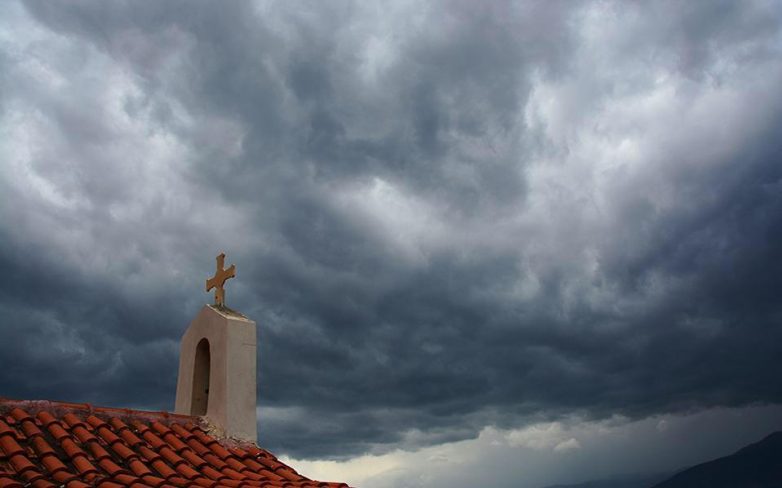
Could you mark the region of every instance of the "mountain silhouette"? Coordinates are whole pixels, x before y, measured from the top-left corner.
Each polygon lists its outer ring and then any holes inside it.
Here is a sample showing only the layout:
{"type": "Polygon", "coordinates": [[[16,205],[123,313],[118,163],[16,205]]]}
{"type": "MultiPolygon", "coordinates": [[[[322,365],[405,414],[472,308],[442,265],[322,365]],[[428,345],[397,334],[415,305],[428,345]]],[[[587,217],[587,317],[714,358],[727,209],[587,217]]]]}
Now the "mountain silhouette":
{"type": "Polygon", "coordinates": [[[758,442],[747,446],[728,456],[694,466],[679,472],[667,480],[653,486],[652,488],[782,488],[782,432],[775,432],[758,442]]]}

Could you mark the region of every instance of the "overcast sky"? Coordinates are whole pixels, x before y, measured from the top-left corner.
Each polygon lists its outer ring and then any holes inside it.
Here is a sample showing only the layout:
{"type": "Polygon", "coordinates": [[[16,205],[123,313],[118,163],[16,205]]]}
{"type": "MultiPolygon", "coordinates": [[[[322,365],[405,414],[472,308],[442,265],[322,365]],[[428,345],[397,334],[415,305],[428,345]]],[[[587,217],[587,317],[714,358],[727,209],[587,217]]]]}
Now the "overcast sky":
{"type": "Polygon", "coordinates": [[[541,2],[96,2],[3,2],[0,25],[0,396],[173,410],[180,334],[210,296],[202,288],[221,249],[238,272],[227,288],[227,304],[254,319],[259,325],[259,439],[263,446],[316,474],[371,487],[507,486],[526,487],[632,472],[662,471],[725,454],[782,426],[782,3],[773,1],[541,2]]]}

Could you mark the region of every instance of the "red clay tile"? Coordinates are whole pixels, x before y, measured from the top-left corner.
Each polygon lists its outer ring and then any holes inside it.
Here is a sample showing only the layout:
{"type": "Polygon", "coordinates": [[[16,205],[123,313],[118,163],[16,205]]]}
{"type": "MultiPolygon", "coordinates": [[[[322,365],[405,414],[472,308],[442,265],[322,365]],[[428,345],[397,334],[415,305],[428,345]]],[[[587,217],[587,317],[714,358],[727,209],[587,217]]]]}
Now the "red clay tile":
{"type": "Polygon", "coordinates": [[[0,418],[0,436],[9,435],[13,437],[16,437],[16,431],[11,427],[4,421],[0,418]]]}
{"type": "Polygon", "coordinates": [[[201,442],[194,438],[187,441],[188,446],[192,448],[198,455],[203,456],[206,454],[211,453],[211,450],[202,444],[201,442]]]}
{"type": "Polygon", "coordinates": [[[183,426],[177,423],[173,423],[170,428],[179,436],[186,441],[193,437],[194,437],[191,431],[190,431],[183,426]]]}
{"type": "Polygon", "coordinates": [[[254,457],[256,457],[262,453],[262,452],[258,447],[254,446],[249,446],[244,450],[250,455],[254,457]]]}
{"type": "Polygon", "coordinates": [[[39,478],[34,481],[30,482],[30,486],[33,488],[56,488],[56,485],[53,484],[45,479],[39,478]]]}
{"type": "Polygon", "coordinates": [[[228,465],[225,462],[214,454],[209,453],[202,456],[209,464],[218,469],[222,469],[228,465]]]}
{"type": "Polygon", "coordinates": [[[0,488],[30,486],[40,488],[134,487],[173,488],[199,487],[208,488],[228,487],[283,488],[348,487],[340,483],[324,484],[304,478],[265,450],[253,445],[225,445],[197,425],[201,419],[173,414],[93,407],[88,405],[48,402],[20,402],[0,398],[0,488]],[[15,472],[5,473],[4,466],[15,472]],[[64,452],[69,459],[60,458],[64,452]]]}
{"type": "Polygon", "coordinates": [[[87,442],[97,441],[97,437],[91,432],[86,429],[83,424],[72,426],[71,430],[75,436],[79,439],[79,441],[86,444],[87,442]]]}
{"type": "Polygon", "coordinates": [[[182,458],[183,458],[192,465],[198,468],[208,463],[206,461],[197,455],[190,449],[186,449],[181,451],[182,458]]]}
{"type": "Polygon", "coordinates": [[[18,407],[12,409],[9,413],[15,420],[20,422],[24,420],[33,420],[33,418],[25,411],[18,407]]]}
{"type": "Polygon", "coordinates": [[[181,463],[184,463],[184,459],[178,455],[172,450],[168,447],[163,446],[159,451],[159,454],[171,465],[175,466],[181,463]]]}
{"type": "Polygon", "coordinates": [[[25,486],[14,480],[13,479],[4,475],[0,475],[0,488],[22,488],[25,486]]]}
{"type": "Polygon", "coordinates": [[[196,478],[199,476],[199,472],[195,470],[191,467],[186,464],[182,463],[176,465],[175,468],[180,474],[191,480],[196,478]]]}
{"type": "Polygon", "coordinates": [[[151,461],[150,465],[162,476],[167,479],[178,474],[161,459],[151,461]]]}
{"type": "Polygon", "coordinates": [[[61,447],[65,452],[68,457],[72,459],[77,456],[82,456],[87,457],[87,454],[79,447],[75,443],[72,439],[68,438],[63,438],[60,442],[61,447]]]}
{"type": "Polygon", "coordinates": [[[33,447],[39,456],[39,457],[43,456],[47,454],[54,454],[56,453],[53,447],[41,436],[36,436],[31,441],[33,447]]]}
{"type": "Polygon", "coordinates": [[[30,438],[43,435],[43,433],[31,418],[27,418],[23,420],[22,419],[21,424],[22,430],[26,436],[26,437],[30,438]]]}
{"type": "Polygon", "coordinates": [[[99,461],[98,464],[105,472],[112,476],[115,476],[119,474],[127,474],[127,471],[122,468],[118,465],[112,460],[108,458],[106,458],[99,461]]]}
{"type": "Polygon", "coordinates": [[[207,435],[202,431],[197,429],[193,429],[192,432],[196,439],[204,445],[208,446],[213,443],[217,443],[215,439],[207,435]]]}
{"type": "Polygon", "coordinates": [[[252,470],[256,472],[260,472],[262,470],[266,470],[266,467],[258,463],[252,459],[243,459],[242,462],[243,464],[252,470]]]}
{"type": "Polygon", "coordinates": [[[92,454],[93,458],[97,461],[99,461],[105,458],[111,458],[111,456],[97,441],[93,441],[86,445],[92,454]]]}
{"type": "Polygon", "coordinates": [[[201,469],[202,473],[208,477],[214,479],[214,480],[218,480],[225,477],[223,474],[213,468],[209,466],[206,466],[201,469]]]}
{"type": "Polygon", "coordinates": [[[168,427],[164,425],[159,422],[156,421],[149,424],[150,428],[162,436],[171,431],[168,427]]]}
{"type": "Polygon", "coordinates": [[[128,461],[128,466],[131,470],[136,476],[142,476],[151,475],[152,471],[142,462],[138,459],[132,459],[128,461]]]}
{"type": "Polygon", "coordinates": [[[72,413],[65,413],[62,418],[70,427],[81,426],[86,427],[87,424],[74,414],[72,413]]]}
{"type": "Polygon", "coordinates": [[[277,468],[284,467],[284,465],[278,461],[270,458],[260,457],[256,458],[256,461],[265,466],[271,470],[276,470],[277,468]]]}
{"type": "Polygon", "coordinates": [[[152,486],[154,488],[158,488],[166,484],[166,479],[160,478],[149,474],[147,475],[142,475],[141,480],[148,485],[152,486]]]}
{"type": "Polygon", "coordinates": [[[61,484],[65,484],[77,478],[75,475],[66,471],[58,471],[51,474],[51,479],[61,484]]]}
{"type": "Polygon", "coordinates": [[[36,470],[32,469],[29,469],[24,471],[16,474],[20,476],[26,480],[26,481],[31,483],[37,480],[41,479],[45,479],[44,475],[36,470]]]}
{"type": "Polygon", "coordinates": [[[62,461],[52,454],[48,454],[43,456],[40,460],[41,462],[48,472],[52,473],[56,473],[63,470],[67,471],[67,467],[62,462],[62,461]]]}
{"type": "Polygon", "coordinates": [[[167,478],[167,482],[175,485],[180,487],[191,486],[192,483],[188,480],[184,478],[177,476],[173,476],[169,478],[167,478]]]}
{"type": "Polygon", "coordinates": [[[235,470],[226,467],[220,471],[225,475],[229,477],[238,480],[246,479],[245,478],[242,474],[235,470]]]}
{"type": "Polygon", "coordinates": [[[69,482],[65,485],[66,487],[67,488],[91,488],[91,485],[85,483],[78,480],[74,480],[69,482]]]}
{"type": "Polygon", "coordinates": [[[131,449],[126,445],[119,442],[114,443],[110,446],[112,450],[123,459],[127,460],[134,457],[138,457],[138,454],[131,449]]]}
{"type": "Polygon", "coordinates": [[[139,481],[137,477],[127,474],[122,473],[113,475],[112,480],[120,483],[124,485],[131,485],[139,481]]]}
{"type": "Polygon", "coordinates": [[[86,418],[86,422],[94,429],[96,429],[101,426],[106,425],[105,421],[99,418],[94,415],[90,415],[86,418]]]}
{"type": "Polygon", "coordinates": [[[17,454],[9,456],[9,460],[14,469],[18,473],[23,473],[28,470],[32,470],[36,469],[36,466],[22,454],[17,454]]]}
{"type": "Polygon", "coordinates": [[[184,449],[187,449],[188,447],[183,441],[176,436],[173,432],[170,431],[162,435],[163,440],[166,442],[178,452],[180,452],[184,449]]]}
{"type": "Polygon", "coordinates": [[[244,482],[237,480],[223,479],[225,480],[221,480],[217,486],[224,486],[232,488],[237,488],[249,485],[245,482],[244,482]]]}
{"type": "Polygon", "coordinates": [[[279,466],[274,472],[280,476],[291,481],[298,481],[304,479],[303,477],[299,475],[289,468],[283,466],[279,466]]]}
{"type": "Polygon", "coordinates": [[[41,411],[36,414],[36,417],[45,428],[49,428],[47,426],[53,422],[57,422],[57,420],[52,414],[47,411],[41,411]]]}
{"type": "Polygon", "coordinates": [[[147,447],[142,445],[138,447],[138,451],[145,459],[149,461],[153,461],[157,459],[161,459],[161,456],[154,451],[147,447]]]}
{"type": "Polygon", "coordinates": [[[245,478],[254,481],[259,481],[278,478],[274,473],[269,472],[273,478],[269,478],[269,477],[261,473],[248,470],[241,473],[245,478]]]}
{"type": "Polygon", "coordinates": [[[124,429],[119,431],[119,435],[125,443],[132,447],[136,447],[136,446],[144,444],[144,441],[140,439],[132,432],[128,429],[124,429]]]}
{"type": "Polygon", "coordinates": [[[221,446],[215,441],[215,442],[211,444],[207,444],[207,445],[213,453],[217,454],[220,458],[225,459],[230,457],[231,455],[226,449],[221,446]]]}
{"type": "Polygon", "coordinates": [[[61,426],[59,422],[55,422],[48,424],[47,429],[52,436],[57,440],[60,441],[65,438],[69,437],[68,432],[61,426]]]}
{"type": "Polygon", "coordinates": [[[130,427],[121,420],[119,418],[113,417],[108,420],[108,422],[115,431],[119,431],[123,429],[130,429],[130,427]]]}
{"type": "Polygon", "coordinates": [[[93,466],[87,458],[83,456],[78,456],[72,459],[73,464],[80,473],[85,475],[97,473],[97,469],[93,466]]]}
{"type": "Polygon", "coordinates": [[[285,479],[281,476],[267,469],[260,469],[256,472],[258,473],[269,479],[273,481],[281,481],[285,479]]]}
{"type": "Polygon", "coordinates": [[[229,458],[225,460],[226,464],[236,471],[243,472],[249,469],[248,468],[247,466],[246,466],[238,460],[234,458],[229,458]]]}
{"type": "Polygon", "coordinates": [[[210,488],[219,486],[216,482],[210,479],[209,479],[202,476],[196,478],[191,482],[199,486],[206,487],[210,488]]]}
{"type": "Polygon", "coordinates": [[[8,457],[25,452],[25,450],[18,444],[14,438],[9,435],[5,435],[0,438],[0,447],[3,451],[8,457]]]}
{"type": "Polygon", "coordinates": [[[235,456],[240,459],[250,458],[253,456],[246,451],[245,450],[238,447],[231,447],[230,449],[229,447],[229,452],[235,456]]]}
{"type": "Polygon", "coordinates": [[[150,430],[147,430],[141,433],[142,438],[148,443],[155,449],[157,450],[165,446],[167,444],[150,430]]]}
{"type": "Polygon", "coordinates": [[[110,445],[122,440],[108,428],[107,424],[104,424],[96,428],[98,435],[103,439],[110,445]]]}
{"type": "Polygon", "coordinates": [[[97,485],[98,488],[125,488],[125,487],[119,484],[108,481],[103,481],[98,484],[97,485]]]}

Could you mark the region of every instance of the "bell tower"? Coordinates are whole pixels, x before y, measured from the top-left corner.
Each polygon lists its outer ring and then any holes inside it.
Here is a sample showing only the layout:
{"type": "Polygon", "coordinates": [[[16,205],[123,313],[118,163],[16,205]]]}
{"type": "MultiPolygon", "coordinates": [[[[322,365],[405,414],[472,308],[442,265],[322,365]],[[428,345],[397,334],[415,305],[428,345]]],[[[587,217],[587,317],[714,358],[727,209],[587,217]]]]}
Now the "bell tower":
{"type": "Polygon", "coordinates": [[[216,288],[216,304],[204,306],[186,330],[181,340],[179,370],[177,386],[175,412],[180,414],[203,416],[224,436],[252,442],[257,441],[256,402],[256,356],[257,344],[256,324],[239,313],[225,307],[223,285],[226,280],[235,275],[235,266],[221,271],[224,253],[218,256],[218,267],[215,277],[207,281],[207,289],[210,283],[216,288]]]}

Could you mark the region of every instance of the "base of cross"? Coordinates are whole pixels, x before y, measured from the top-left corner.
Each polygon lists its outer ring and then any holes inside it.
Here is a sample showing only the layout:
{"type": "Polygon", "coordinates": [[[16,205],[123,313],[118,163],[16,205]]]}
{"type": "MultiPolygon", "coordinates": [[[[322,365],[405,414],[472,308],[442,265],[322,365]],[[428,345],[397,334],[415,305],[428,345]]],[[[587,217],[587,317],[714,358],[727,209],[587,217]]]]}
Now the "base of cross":
{"type": "Polygon", "coordinates": [[[211,308],[225,315],[238,317],[247,319],[247,317],[241,313],[228,307],[224,305],[212,304],[206,304],[211,308]]]}

